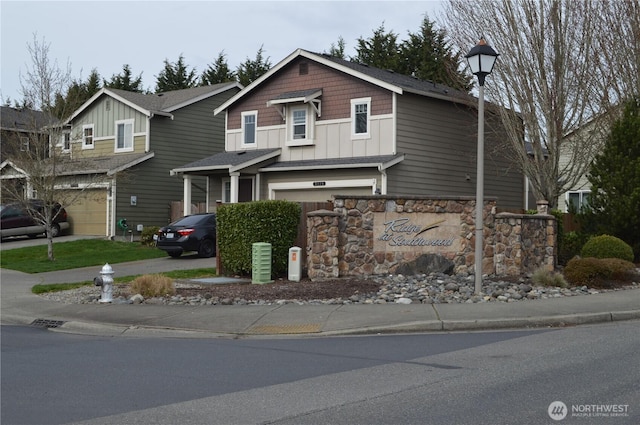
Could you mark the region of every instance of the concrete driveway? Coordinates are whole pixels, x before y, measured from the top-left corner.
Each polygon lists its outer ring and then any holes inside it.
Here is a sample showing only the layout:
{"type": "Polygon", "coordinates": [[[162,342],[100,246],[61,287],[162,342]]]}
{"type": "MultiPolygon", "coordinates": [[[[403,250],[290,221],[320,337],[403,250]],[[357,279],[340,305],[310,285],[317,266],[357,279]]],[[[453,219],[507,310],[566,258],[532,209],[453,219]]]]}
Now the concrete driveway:
{"type": "MultiPolygon", "coordinates": [[[[43,245],[47,245],[47,238],[44,236],[38,236],[35,238],[30,238],[27,236],[17,236],[15,237],[11,237],[4,239],[0,242],[0,251],[25,247],[43,245]]],[[[91,239],[106,238],[103,236],[98,236],[70,235],[68,236],[64,235],[53,239],[54,243],[67,242],[82,239],[91,239]]]]}

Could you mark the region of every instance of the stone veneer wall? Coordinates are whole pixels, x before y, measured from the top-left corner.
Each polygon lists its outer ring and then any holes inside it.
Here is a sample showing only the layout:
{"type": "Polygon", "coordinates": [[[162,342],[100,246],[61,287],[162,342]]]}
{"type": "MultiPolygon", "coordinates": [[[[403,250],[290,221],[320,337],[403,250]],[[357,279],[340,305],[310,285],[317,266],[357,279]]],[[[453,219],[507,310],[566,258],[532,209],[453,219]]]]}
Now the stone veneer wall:
{"type": "MultiPolygon", "coordinates": [[[[460,215],[460,249],[455,252],[446,252],[441,255],[454,262],[454,273],[473,273],[475,261],[475,197],[437,197],[429,198],[411,197],[365,196],[354,198],[335,196],[334,211],[323,210],[311,212],[307,216],[308,237],[307,250],[307,274],[313,281],[344,276],[367,276],[393,273],[399,265],[415,260],[423,252],[415,251],[396,252],[391,250],[383,252],[374,252],[374,212],[419,213],[454,213],[460,215]]],[[[553,271],[556,255],[556,225],[554,217],[547,214],[545,202],[539,206],[539,214],[529,215],[502,213],[496,215],[496,200],[485,200],[484,212],[483,253],[483,274],[516,275],[532,272],[541,266],[553,271]]]]}

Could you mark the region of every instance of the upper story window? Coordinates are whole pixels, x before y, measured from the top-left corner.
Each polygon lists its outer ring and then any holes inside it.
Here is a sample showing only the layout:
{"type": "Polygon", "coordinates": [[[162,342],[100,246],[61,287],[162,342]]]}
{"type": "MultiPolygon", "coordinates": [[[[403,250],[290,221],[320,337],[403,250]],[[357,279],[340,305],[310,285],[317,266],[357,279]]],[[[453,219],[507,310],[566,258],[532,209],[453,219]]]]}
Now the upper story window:
{"type": "Polygon", "coordinates": [[[257,111],[249,111],[245,112],[242,112],[242,143],[244,147],[252,147],[256,146],[257,119],[257,111]]]}
{"type": "Polygon", "coordinates": [[[351,119],[352,123],[351,128],[352,138],[369,138],[370,126],[370,110],[371,98],[363,98],[359,99],[351,99],[351,119]]]}
{"type": "Polygon", "coordinates": [[[94,128],[93,124],[88,124],[90,125],[83,125],[82,144],[82,148],[85,149],[93,149],[94,147],[94,128]]]}
{"type": "Polygon", "coordinates": [[[133,118],[128,120],[116,121],[115,126],[115,152],[129,151],[133,151],[133,128],[134,122],[133,118]]]}
{"type": "Polygon", "coordinates": [[[29,138],[27,137],[20,137],[20,151],[23,152],[29,152],[29,138]]]}
{"type": "Polygon", "coordinates": [[[303,139],[307,139],[307,113],[306,108],[301,108],[297,109],[292,109],[292,137],[294,140],[303,139]]]}
{"type": "Polygon", "coordinates": [[[62,135],[62,149],[65,151],[69,151],[71,148],[71,134],[69,131],[65,131],[62,135]]]}

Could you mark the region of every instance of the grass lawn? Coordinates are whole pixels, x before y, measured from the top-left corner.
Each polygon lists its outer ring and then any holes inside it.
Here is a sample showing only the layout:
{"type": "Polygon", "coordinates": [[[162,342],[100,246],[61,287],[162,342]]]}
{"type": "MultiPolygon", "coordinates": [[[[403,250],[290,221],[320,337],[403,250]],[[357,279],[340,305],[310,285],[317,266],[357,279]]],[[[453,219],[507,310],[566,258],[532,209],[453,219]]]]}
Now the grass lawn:
{"type": "Polygon", "coordinates": [[[101,266],[107,263],[111,264],[155,258],[164,257],[166,253],[154,247],[143,246],[136,242],[126,242],[97,239],[86,239],[74,241],[57,243],[54,241],[53,250],[55,261],[49,261],[47,255],[47,246],[43,245],[5,250],[0,255],[0,267],[28,273],[37,273],[94,266],[101,266]]]}

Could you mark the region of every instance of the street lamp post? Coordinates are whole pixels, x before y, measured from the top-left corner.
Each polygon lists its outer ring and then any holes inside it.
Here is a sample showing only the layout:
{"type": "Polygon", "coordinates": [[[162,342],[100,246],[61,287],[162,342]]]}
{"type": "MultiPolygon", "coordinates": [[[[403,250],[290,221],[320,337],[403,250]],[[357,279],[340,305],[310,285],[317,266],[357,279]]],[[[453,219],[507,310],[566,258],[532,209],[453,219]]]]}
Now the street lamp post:
{"type": "Polygon", "coordinates": [[[480,294],[482,287],[483,255],[483,213],[484,201],[483,197],[484,175],[484,87],[485,77],[491,73],[496,60],[499,55],[494,49],[489,46],[483,38],[465,55],[472,73],[477,76],[479,85],[478,116],[477,172],[476,193],[475,243],[475,294],[480,294]]]}

